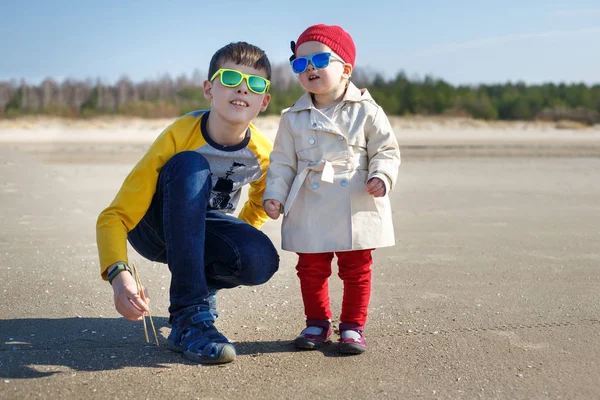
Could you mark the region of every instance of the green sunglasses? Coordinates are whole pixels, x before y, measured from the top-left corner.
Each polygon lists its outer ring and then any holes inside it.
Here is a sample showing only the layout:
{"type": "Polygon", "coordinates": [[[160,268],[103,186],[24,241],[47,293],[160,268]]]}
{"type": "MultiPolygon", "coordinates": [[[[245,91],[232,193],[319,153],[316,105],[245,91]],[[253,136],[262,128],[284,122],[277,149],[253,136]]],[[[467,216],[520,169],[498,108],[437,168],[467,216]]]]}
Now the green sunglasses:
{"type": "Polygon", "coordinates": [[[225,69],[218,69],[209,81],[213,81],[219,74],[221,84],[227,87],[237,87],[245,79],[249,90],[257,94],[263,94],[267,92],[270,85],[270,81],[260,76],[245,74],[237,70],[225,69]]]}

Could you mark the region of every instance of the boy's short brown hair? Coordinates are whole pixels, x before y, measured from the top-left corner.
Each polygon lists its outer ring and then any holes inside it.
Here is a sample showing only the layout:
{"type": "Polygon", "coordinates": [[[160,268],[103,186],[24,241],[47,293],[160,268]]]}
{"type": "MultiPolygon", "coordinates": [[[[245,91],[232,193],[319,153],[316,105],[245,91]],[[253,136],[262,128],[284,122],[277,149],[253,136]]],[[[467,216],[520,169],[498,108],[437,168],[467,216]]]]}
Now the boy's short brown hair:
{"type": "Polygon", "coordinates": [[[236,64],[248,66],[260,70],[264,70],[266,73],[266,77],[269,81],[271,78],[271,64],[265,52],[261,49],[253,45],[246,42],[233,42],[216,51],[210,62],[208,77],[210,79],[222,65],[229,61],[236,64]]]}

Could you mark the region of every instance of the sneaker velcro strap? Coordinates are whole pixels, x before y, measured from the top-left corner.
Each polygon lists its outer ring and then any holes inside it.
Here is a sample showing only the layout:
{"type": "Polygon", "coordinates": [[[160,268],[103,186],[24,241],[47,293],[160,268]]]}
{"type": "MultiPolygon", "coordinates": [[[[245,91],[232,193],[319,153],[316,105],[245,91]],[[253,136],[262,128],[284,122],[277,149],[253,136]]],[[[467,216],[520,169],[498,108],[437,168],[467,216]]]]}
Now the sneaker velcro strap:
{"type": "Polygon", "coordinates": [[[209,340],[200,333],[197,333],[193,331],[183,338],[184,340],[186,350],[196,353],[200,351],[208,344],[213,341],[209,340]],[[196,334],[198,336],[192,336],[196,334]]]}
{"type": "Polygon", "coordinates": [[[307,327],[314,326],[320,327],[328,330],[331,325],[331,322],[327,320],[312,319],[308,319],[307,321],[306,319],[306,325],[307,327]]]}
{"type": "Polygon", "coordinates": [[[214,322],[214,318],[212,314],[209,312],[198,312],[190,317],[190,321],[192,324],[196,324],[201,322],[208,321],[214,322]]]}
{"type": "Polygon", "coordinates": [[[359,325],[356,323],[351,323],[341,322],[339,325],[339,329],[340,331],[349,330],[353,330],[359,332],[363,332],[364,330],[364,326],[359,325]]]}
{"type": "Polygon", "coordinates": [[[214,345],[218,343],[229,343],[228,339],[219,332],[215,327],[211,325],[203,330],[193,328],[182,337],[182,343],[187,350],[196,353],[204,349],[204,347],[210,344],[214,345]]]}

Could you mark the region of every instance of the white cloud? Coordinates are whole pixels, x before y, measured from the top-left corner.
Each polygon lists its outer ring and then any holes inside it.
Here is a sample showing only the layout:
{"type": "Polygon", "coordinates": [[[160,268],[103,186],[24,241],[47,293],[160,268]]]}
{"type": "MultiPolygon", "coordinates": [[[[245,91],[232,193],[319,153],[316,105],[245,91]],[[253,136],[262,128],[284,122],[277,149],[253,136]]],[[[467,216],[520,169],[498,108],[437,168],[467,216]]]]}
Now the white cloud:
{"type": "Polygon", "coordinates": [[[426,49],[417,53],[420,56],[424,56],[456,52],[461,50],[506,43],[508,42],[535,39],[556,38],[562,38],[595,34],[600,35],[600,27],[594,27],[590,28],[584,28],[569,30],[562,30],[539,32],[534,33],[514,34],[498,36],[468,41],[444,44],[426,49]]]}

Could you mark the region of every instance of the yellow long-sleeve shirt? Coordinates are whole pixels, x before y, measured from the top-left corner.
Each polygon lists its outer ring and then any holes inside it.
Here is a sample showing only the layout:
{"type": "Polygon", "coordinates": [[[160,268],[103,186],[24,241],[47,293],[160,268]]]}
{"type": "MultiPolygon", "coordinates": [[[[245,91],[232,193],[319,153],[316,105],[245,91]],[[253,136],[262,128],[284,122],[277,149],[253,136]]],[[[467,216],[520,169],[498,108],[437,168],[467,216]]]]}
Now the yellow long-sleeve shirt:
{"type": "Polygon", "coordinates": [[[209,161],[212,177],[212,188],[208,208],[226,213],[233,213],[236,209],[243,185],[249,184],[248,200],[237,217],[259,229],[268,218],[261,205],[266,182],[266,171],[273,144],[250,123],[244,142],[234,146],[221,146],[210,139],[206,127],[208,111],[195,111],[179,118],[162,132],[147,152],[128,175],[113,201],[99,216],[96,227],[97,243],[100,261],[101,275],[105,280],[108,267],[119,261],[128,262],[127,253],[127,233],[133,229],[144,216],[150,205],[153,198],[161,169],[172,156],[183,151],[194,151],[203,155],[209,161]]]}

